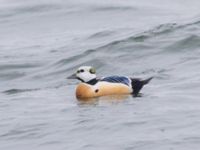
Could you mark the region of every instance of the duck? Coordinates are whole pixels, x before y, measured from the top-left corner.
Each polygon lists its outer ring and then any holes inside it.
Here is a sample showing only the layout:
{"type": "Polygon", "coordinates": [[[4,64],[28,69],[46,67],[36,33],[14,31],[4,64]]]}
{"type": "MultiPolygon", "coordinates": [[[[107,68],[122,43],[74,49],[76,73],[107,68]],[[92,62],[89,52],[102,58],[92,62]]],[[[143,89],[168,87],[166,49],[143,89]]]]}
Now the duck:
{"type": "Polygon", "coordinates": [[[119,76],[117,75],[104,77],[98,78],[96,74],[96,70],[94,67],[90,66],[82,66],[78,68],[76,72],[68,77],[66,78],[71,79],[77,79],[81,81],[76,88],[76,97],[79,99],[98,98],[97,97],[113,95],[126,95],[130,94],[136,97],[138,96],[140,91],[143,87],[143,86],[147,84],[151,81],[153,77],[148,78],[143,80],[138,78],[134,78],[123,76],[119,76]]]}

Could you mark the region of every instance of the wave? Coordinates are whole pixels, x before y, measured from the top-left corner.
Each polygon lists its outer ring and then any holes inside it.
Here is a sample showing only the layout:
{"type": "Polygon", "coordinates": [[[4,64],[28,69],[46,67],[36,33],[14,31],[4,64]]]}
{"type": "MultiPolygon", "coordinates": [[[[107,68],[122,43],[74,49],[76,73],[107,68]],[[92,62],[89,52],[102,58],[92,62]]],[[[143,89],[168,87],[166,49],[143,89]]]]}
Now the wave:
{"type": "Polygon", "coordinates": [[[10,90],[6,90],[1,93],[3,93],[8,95],[21,93],[26,92],[30,92],[39,90],[41,89],[8,89],[10,90]]]}
{"type": "Polygon", "coordinates": [[[39,4],[35,5],[30,5],[20,6],[12,8],[8,8],[0,10],[0,18],[3,19],[8,19],[8,18],[22,15],[31,14],[50,13],[48,12],[53,10],[53,11],[61,9],[61,6],[53,4],[39,4]]]}
{"type": "MultiPolygon", "coordinates": [[[[105,52],[106,50],[106,53],[119,52],[120,54],[120,50],[128,50],[127,46],[134,46],[132,47],[137,46],[138,43],[142,43],[141,44],[142,49],[146,49],[147,51],[150,47],[151,49],[155,46],[150,45],[148,41],[146,40],[150,40],[154,41],[158,40],[159,41],[161,39],[157,39],[160,35],[162,38],[162,40],[168,39],[170,37],[177,36],[176,33],[174,32],[180,32],[180,35],[177,35],[182,38],[180,39],[176,39],[179,40],[173,39],[171,40],[175,40],[168,44],[174,44],[174,48],[175,47],[177,47],[175,45],[183,45],[183,44],[187,45],[189,43],[185,43],[187,42],[192,43],[188,45],[188,47],[192,46],[199,47],[199,36],[194,34],[196,34],[196,32],[190,31],[191,36],[182,36],[191,26],[198,25],[200,24],[200,21],[196,21],[196,22],[184,24],[185,25],[179,25],[175,23],[170,23],[164,24],[157,26],[154,28],[132,36],[130,36],[121,40],[117,40],[96,48],[94,49],[85,50],[80,54],[61,60],[60,60],[54,65],[76,61],[81,58],[96,53],[105,52]]],[[[102,31],[94,34],[89,37],[90,38],[94,38],[98,37],[99,38],[103,38],[104,36],[108,36],[113,33],[115,32],[113,31],[102,31]]],[[[162,42],[161,45],[163,44],[162,42]]]]}
{"type": "Polygon", "coordinates": [[[121,6],[123,5],[119,6],[115,5],[117,6],[108,6],[94,7],[92,9],[93,13],[95,11],[103,11],[101,12],[110,11],[123,11],[121,12],[127,11],[131,11],[129,10],[133,11],[137,10],[137,8],[132,6],[121,6]]]}
{"type": "MultiPolygon", "coordinates": [[[[155,70],[151,74],[159,73],[159,70],[162,70],[163,65],[168,65],[176,64],[180,62],[187,57],[187,53],[191,48],[198,51],[200,40],[199,35],[197,35],[196,31],[191,30],[191,26],[199,26],[200,22],[196,20],[196,22],[179,25],[174,23],[163,24],[144,32],[137,34],[129,36],[121,40],[117,40],[96,48],[92,49],[85,50],[70,57],[66,57],[59,59],[45,68],[48,68],[44,73],[43,71],[41,76],[48,77],[55,77],[55,76],[69,73],[73,70],[82,65],[93,65],[98,69],[107,67],[111,67],[115,69],[119,69],[119,72],[123,70],[118,66],[130,65],[134,64],[135,69],[129,70],[127,66],[125,70],[130,73],[135,72],[134,74],[144,74],[145,71],[150,69],[155,70]],[[169,57],[173,58],[174,52],[182,53],[182,57],[177,57],[173,59],[172,64],[166,61],[162,65],[156,64],[152,64],[149,69],[145,65],[149,61],[154,59],[158,59],[158,62],[162,62],[169,57]],[[185,50],[185,54],[184,55],[183,50],[185,50]]],[[[98,32],[90,36],[90,38],[94,37],[95,38],[97,37],[100,38],[108,35],[112,32],[108,31],[103,32],[98,32]]],[[[168,75],[163,75],[166,77],[168,75]]]]}
{"type": "MultiPolygon", "coordinates": [[[[93,49],[86,49],[75,54],[69,57],[61,55],[53,62],[51,62],[45,65],[31,64],[14,64],[0,65],[1,72],[0,76],[2,80],[9,80],[25,78],[33,80],[42,80],[46,78],[50,80],[55,79],[56,76],[62,78],[62,76],[66,77],[67,74],[71,74],[71,72],[77,68],[82,65],[90,65],[94,66],[98,69],[101,69],[102,73],[106,73],[111,71],[115,71],[116,73],[125,72],[129,74],[139,75],[155,75],[159,79],[166,79],[170,78],[169,72],[171,66],[185,62],[190,61],[187,55],[188,51],[193,50],[194,54],[198,54],[200,39],[199,34],[196,30],[200,28],[200,21],[189,22],[191,23],[182,24],[172,23],[162,24],[155,27],[149,30],[139,33],[127,36],[127,37],[120,40],[114,40],[106,44],[100,46],[93,49]],[[174,56],[174,52],[181,53],[181,56],[174,56]],[[171,57],[172,61],[168,62],[166,60],[171,57]],[[164,70],[162,69],[166,70],[165,73],[161,73],[160,70],[164,70]],[[156,58],[158,63],[154,62],[156,58]]],[[[110,36],[118,33],[114,31],[106,30],[105,31],[97,32],[88,37],[90,39],[95,39],[99,40],[106,36],[110,36]]],[[[61,47],[62,51],[65,48],[61,47]]],[[[190,58],[194,58],[191,55],[190,58]]]]}

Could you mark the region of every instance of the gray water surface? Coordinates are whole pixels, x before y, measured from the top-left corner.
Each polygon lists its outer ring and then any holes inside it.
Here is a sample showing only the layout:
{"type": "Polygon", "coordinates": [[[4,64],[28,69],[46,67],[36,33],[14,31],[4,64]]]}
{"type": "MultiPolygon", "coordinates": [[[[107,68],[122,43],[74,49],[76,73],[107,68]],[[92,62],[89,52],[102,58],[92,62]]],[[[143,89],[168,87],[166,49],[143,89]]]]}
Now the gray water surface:
{"type": "Polygon", "coordinates": [[[179,0],[168,0],[164,1],[158,0],[116,0],[99,1],[91,0],[58,0],[37,0],[33,1],[21,0],[0,0],[0,123],[0,149],[5,150],[105,150],[188,150],[200,148],[200,70],[200,2],[196,0],[185,1],[179,0]],[[66,77],[73,73],[81,65],[90,65],[96,67],[98,76],[117,75],[122,75],[145,78],[154,75],[153,81],[142,89],[142,97],[135,98],[131,96],[119,97],[106,97],[87,102],[79,102],[76,98],[74,92],[78,81],[66,80],[66,77]]]}

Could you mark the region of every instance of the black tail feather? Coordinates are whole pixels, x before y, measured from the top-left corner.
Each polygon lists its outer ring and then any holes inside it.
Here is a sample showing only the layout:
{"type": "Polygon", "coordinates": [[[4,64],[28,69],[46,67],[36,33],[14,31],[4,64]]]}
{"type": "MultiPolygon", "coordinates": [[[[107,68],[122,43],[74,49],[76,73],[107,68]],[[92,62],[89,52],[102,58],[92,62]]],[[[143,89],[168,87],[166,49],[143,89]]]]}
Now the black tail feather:
{"type": "Polygon", "coordinates": [[[131,78],[132,82],[133,94],[134,96],[138,96],[139,93],[143,86],[147,84],[151,81],[153,77],[150,77],[150,78],[143,80],[135,78],[131,78]]]}
{"type": "Polygon", "coordinates": [[[150,78],[143,80],[142,79],[143,85],[144,85],[149,83],[153,78],[154,77],[150,77],[150,78]]]}

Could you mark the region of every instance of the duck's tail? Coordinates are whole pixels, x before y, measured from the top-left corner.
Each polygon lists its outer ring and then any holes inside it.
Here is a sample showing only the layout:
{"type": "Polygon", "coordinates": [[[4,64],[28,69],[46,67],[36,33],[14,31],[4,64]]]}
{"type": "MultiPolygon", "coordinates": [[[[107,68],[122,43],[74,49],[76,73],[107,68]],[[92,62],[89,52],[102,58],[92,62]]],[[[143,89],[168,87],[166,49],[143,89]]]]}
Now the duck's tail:
{"type": "Polygon", "coordinates": [[[131,93],[135,96],[139,96],[138,95],[143,86],[149,83],[153,78],[154,77],[150,77],[150,78],[143,80],[136,78],[131,78],[132,84],[133,93],[131,93]]]}

